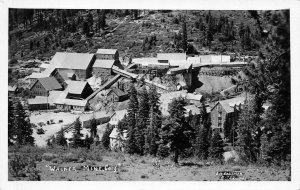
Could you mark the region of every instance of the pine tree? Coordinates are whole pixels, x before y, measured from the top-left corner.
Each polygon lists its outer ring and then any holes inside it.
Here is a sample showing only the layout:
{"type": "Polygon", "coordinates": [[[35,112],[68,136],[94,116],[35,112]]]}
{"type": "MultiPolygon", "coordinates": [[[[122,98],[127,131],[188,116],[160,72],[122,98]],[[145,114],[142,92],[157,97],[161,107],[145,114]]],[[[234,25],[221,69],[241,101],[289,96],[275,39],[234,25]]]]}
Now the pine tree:
{"type": "Polygon", "coordinates": [[[133,17],[136,21],[138,18],[139,10],[136,9],[132,11],[133,13],[133,17]]]}
{"type": "Polygon", "coordinates": [[[82,125],[80,120],[78,116],[74,124],[73,139],[73,145],[75,148],[80,147],[84,146],[83,145],[82,139],[80,138],[84,135],[81,133],[82,127],[82,125]]]}
{"type": "Polygon", "coordinates": [[[186,22],[184,21],[182,25],[183,34],[182,43],[182,49],[183,47],[184,52],[187,52],[187,33],[186,22]]]}
{"type": "Polygon", "coordinates": [[[61,129],[57,134],[57,135],[55,139],[55,143],[58,145],[62,146],[66,146],[67,145],[67,141],[64,135],[64,131],[62,127],[61,129]]]}
{"type": "Polygon", "coordinates": [[[106,19],[105,10],[102,10],[100,16],[99,23],[99,27],[102,29],[104,29],[106,25],[106,19]]]}
{"type": "Polygon", "coordinates": [[[92,118],[90,126],[90,131],[92,139],[93,138],[96,136],[97,132],[97,122],[95,118],[92,118]]]}
{"type": "Polygon", "coordinates": [[[130,91],[130,96],[128,108],[128,115],[127,119],[128,123],[128,134],[127,149],[128,153],[132,154],[138,152],[138,150],[136,138],[136,130],[137,121],[138,105],[137,92],[135,88],[133,82],[130,91]]]}
{"type": "Polygon", "coordinates": [[[214,131],[212,136],[211,145],[209,151],[209,157],[216,160],[222,160],[223,158],[224,148],[223,150],[224,145],[223,141],[218,131],[214,131]]]}
{"type": "Polygon", "coordinates": [[[264,24],[266,23],[260,23],[260,21],[268,20],[266,24],[272,25],[266,36],[262,31],[262,45],[259,52],[259,58],[257,61],[257,66],[249,69],[251,71],[246,74],[249,76],[249,90],[255,94],[254,102],[255,117],[262,129],[259,132],[262,136],[255,136],[255,141],[262,141],[260,149],[261,151],[261,158],[268,160],[270,162],[275,162],[279,163],[283,160],[287,160],[290,155],[290,148],[291,144],[290,133],[291,104],[290,87],[290,33],[289,29],[290,23],[289,10],[284,10],[282,11],[273,11],[268,14],[262,15],[266,18],[260,19],[259,18],[258,12],[252,12],[251,16],[256,20],[258,25],[264,24]],[[261,106],[264,101],[269,101],[271,105],[264,115],[263,120],[260,117],[263,110],[261,106]]]}
{"type": "Polygon", "coordinates": [[[239,137],[237,142],[238,146],[238,150],[240,153],[242,159],[247,162],[256,162],[257,160],[259,147],[257,145],[258,142],[256,141],[255,137],[257,134],[257,124],[253,121],[255,121],[255,117],[252,100],[251,100],[245,104],[244,108],[241,113],[238,121],[237,128],[238,137],[239,137]]]}
{"type": "Polygon", "coordinates": [[[157,152],[158,148],[159,135],[159,131],[161,127],[162,121],[162,115],[160,109],[159,110],[160,105],[159,94],[158,94],[155,86],[151,84],[149,91],[149,104],[150,108],[149,119],[149,124],[146,131],[145,140],[145,152],[148,154],[153,155],[155,156],[157,152]]]}
{"type": "Polygon", "coordinates": [[[87,36],[89,36],[90,32],[90,29],[87,21],[84,21],[82,26],[83,28],[82,27],[83,33],[87,36]]]}
{"type": "Polygon", "coordinates": [[[210,22],[206,28],[205,33],[206,45],[210,47],[211,45],[211,41],[213,41],[213,33],[212,24],[211,26],[210,22]]]}
{"type": "Polygon", "coordinates": [[[8,104],[8,145],[13,145],[15,140],[14,135],[15,137],[14,121],[14,107],[11,99],[9,99],[8,104]]]}
{"type": "Polygon", "coordinates": [[[90,149],[91,144],[93,144],[93,138],[88,136],[88,134],[86,134],[84,141],[84,147],[87,147],[85,148],[90,149]]]}
{"type": "Polygon", "coordinates": [[[137,120],[136,131],[135,136],[136,134],[136,139],[138,150],[137,154],[138,152],[141,156],[142,155],[144,154],[145,138],[145,131],[147,127],[149,120],[149,106],[148,93],[145,86],[144,86],[140,94],[139,109],[138,108],[137,120]]]}
{"type": "Polygon", "coordinates": [[[153,155],[155,156],[157,152],[158,148],[159,136],[159,130],[161,126],[157,124],[162,122],[157,121],[159,120],[159,116],[155,113],[153,112],[153,108],[151,108],[150,112],[150,116],[149,121],[150,119],[149,125],[146,130],[145,137],[145,153],[148,154],[153,155]]]}
{"type": "Polygon", "coordinates": [[[109,149],[110,147],[110,137],[109,137],[113,129],[113,127],[109,126],[108,126],[105,131],[102,137],[102,144],[104,148],[109,149]]]}
{"type": "Polygon", "coordinates": [[[93,27],[93,17],[91,13],[89,12],[87,16],[87,22],[90,29],[94,28],[93,27]]]}
{"type": "Polygon", "coordinates": [[[16,133],[16,140],[19,145],[23,145],[27,144],[32,145],[34,144],[34,139],[32,136],[33,131],[31,127],[30,121],[25,112],[21,103],[19,102],[18,102],[15,109],[14,120],[14,125],[13,127],[16,133]]]}
{"type": "Polygon", "coordinates": [[[196,141],[195,154],[201,159],[207,159],[209,154],[210,141],[211,137],[211,128],[210,119],[205,106],[204,102],[203,102],[201,107],[200,118],[200,125],[196,135],[196,141]]]}
{"type": "Polygon", "coordinates": [[[160,131],[161,142],[159,143],[167,145],[174,154],[173,160],[176,165],[178,164],[178,160],[180,153],[191,146],[191,144],[189,140],[193,131],[186,121],[184,116],[186,111],[184,107],[186,104],[186,100],[181,97],[177,99],[175,99],[170,103],[169,108],[170,117],[166,120],[160,131]]]}

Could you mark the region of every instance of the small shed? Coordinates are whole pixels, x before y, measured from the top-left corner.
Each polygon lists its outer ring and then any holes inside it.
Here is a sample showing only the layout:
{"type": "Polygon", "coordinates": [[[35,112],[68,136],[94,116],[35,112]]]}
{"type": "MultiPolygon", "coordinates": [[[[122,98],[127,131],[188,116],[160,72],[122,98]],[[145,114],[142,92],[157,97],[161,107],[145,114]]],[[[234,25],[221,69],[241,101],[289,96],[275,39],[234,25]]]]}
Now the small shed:
{"type": "Polygon", "coordinates": [[[8,86],[8,96],[11,97],[15,96],[18,90],[18,87],[16,86],[8,86]]]}
{"type": "Polygon", "coordinates": [[[124,151],[125,149],[125,144],[127,137],[127,130],[124,130],[121,134],[116,126],[111,133],[109,137],[110,139],[110,146],[111,150],[117,151],[118,150],[124,151]]]}
{"type": "Polygon", "coordinates": [[[110,91],[107,95],[107,99],[112,102],[120,102],[128,99],[128,94],[119,89],[115,87],[112,87],[110,91]]]}

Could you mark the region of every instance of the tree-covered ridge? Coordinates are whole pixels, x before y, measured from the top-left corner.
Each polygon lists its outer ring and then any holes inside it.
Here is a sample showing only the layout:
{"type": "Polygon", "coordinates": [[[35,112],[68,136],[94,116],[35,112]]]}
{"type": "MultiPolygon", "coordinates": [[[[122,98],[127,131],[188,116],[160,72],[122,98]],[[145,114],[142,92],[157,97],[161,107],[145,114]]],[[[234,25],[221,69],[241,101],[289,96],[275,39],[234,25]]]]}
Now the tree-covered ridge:
{"type": "Polygon", "coordinates": [[[262,43],[261,38],[269,33],[271,29],[267,17],[277,11],[259,11],[255,17],[252,17],[253,12],[247,11],[190,11],[172,10],[168,11],[146,10],[85,10],[63,9],[9,9],[9,58],[25,59],[37,57],[49,57],[58,51],[92,52],[99,48],[114,48],[120,51],[121,56],[134,57],[149,56],[160,51],[167,52],[187,52],[191,54],[204,53],[207,49],[216,53],[233,53],[247,55],[255,55],[262,43]],[[260,18],[260,25],[256,24],[257,18],[260,18]]]}

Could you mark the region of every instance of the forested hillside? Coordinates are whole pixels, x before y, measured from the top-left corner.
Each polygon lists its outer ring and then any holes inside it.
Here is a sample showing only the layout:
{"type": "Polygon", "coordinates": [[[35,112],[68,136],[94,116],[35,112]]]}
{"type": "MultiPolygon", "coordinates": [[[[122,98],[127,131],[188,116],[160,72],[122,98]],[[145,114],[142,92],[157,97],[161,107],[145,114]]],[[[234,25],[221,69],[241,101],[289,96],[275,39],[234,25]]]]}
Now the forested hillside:
{"type": "Polygon", "coordinates": [[[264,18],[271,14],[271,11],[258,12],[262,23],[259,27],[254,18],[249,11],[200,11],[156,10],[48,10],[10,9],[9,14],[9,58],[24,59],[28,59],[37,57],[48,58],[58,51],[89,52],[93,52],[98,48],[115,48],[120,51],[121,56],[134,57],[149,56],[158,52],[179,52],[186,51],[190,54],[224,53],[231,53],[249,55],[256,55],[259,47],[262,35],[267,34],[270,28],[265,22],[264,18]]]}

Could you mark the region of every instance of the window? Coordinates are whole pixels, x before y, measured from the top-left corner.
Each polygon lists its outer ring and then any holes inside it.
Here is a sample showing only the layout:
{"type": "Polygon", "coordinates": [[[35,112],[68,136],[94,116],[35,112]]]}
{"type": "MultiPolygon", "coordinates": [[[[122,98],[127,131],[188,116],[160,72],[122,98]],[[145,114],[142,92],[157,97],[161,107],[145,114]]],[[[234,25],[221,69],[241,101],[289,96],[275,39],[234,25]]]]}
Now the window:
{"type": "Polygon", "coordinates": [[[221,127],[222,123],[222,112],[223,111],[219,110],[218,115],[218,127],[221,127]]]}

